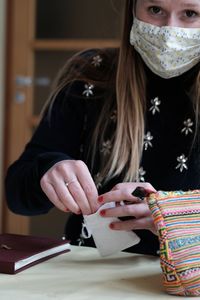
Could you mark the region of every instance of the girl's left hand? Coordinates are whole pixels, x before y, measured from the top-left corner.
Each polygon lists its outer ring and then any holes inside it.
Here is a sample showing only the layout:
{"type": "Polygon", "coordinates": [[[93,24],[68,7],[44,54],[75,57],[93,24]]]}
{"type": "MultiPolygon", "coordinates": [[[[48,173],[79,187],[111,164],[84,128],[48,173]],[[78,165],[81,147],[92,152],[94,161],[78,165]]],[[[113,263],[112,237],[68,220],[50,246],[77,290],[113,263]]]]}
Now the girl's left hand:
{"type": "Polygon", "coordinates": [[[140,186],[144,188],[148,193],[154,193],[157,191],[148,183],[135,182],[133,183],[121,183],[116,185],[111,191],[104,194],[100,195],[98,199],[99,203],[103,204],[109,202],[116,202],[116,207],[107,209],[100,210],[100,215],[103,217],[133,217],[128,220],[110,223],[110,228],[114,230],[122,230],[129,231],[139,229],[147,229],[151,231],[155,234],[157,234],[157,231],[154,225],[150,210],[146,201],[145,200],[139,200],[131,194],[136,188],[140,186]],[[121,205],[122,201],[126,203],[121,205]]]}

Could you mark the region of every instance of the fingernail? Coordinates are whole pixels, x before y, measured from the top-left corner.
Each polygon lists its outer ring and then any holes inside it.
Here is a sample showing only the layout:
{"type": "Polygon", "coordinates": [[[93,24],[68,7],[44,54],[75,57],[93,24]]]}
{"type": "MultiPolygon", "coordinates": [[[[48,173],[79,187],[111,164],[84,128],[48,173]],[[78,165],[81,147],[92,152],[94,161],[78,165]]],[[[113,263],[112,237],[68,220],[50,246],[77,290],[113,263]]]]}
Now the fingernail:
{"type": "Polygon", "coordinates": [[[98,202],[102,203],[103,201],[103,196],[99,196],[98,198],[98,202]]]}
{"type": "Polygon", "coordinates": [[[69,212],[69,209],[65,209],[65,212],[69,212]]]}
{"type": "Polygon", "coordinates": [[[114,224],[112,223],[110,224],[109,225],[110,229],[114,229],[114,224]]]}
{"type": "Polygon", "coordinates": [[[101,216],[105,216],[106,212],[105,210],[101,210],[100,213],[101,216]]]}

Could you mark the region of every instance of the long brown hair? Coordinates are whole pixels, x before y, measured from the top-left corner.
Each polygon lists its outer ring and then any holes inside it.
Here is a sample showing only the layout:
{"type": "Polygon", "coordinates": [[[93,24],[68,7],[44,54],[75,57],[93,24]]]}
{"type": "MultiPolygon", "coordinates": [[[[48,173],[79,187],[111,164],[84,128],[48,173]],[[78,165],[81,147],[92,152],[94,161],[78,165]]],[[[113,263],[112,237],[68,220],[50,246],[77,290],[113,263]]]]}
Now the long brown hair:
{"type": "MultiPolygon", "coordinates": [[[[130,181],[137,180],[140,161],[142,153],[144,133],[144,121],[146,94],[145,96],[146,86],[146,82],[142,60],[138,54],[129,43],[129,36],[133,20],[133,0],[127,0],[125,6],[122,35],[117,69],[116,84],[117,121],[117,125],[115,135],[114,134],[113,146],[110,157],[106,164],[104,164],[102,172],[104,177],[108,178],[119,175],[123,173],[124,175],[123,181],[130,181]]],[[[104,123],[102,115],[99,123],[104,123]]]]}
{"type": "Polygon", "coordinates": [[[117,96],[118,118],[116,137],[113,150],[114,156],[112,160],[113,162],[110,171],[117,175],[125,166],[126,168],[125,180],[130,181],[134,180],[137,178],[143,145],[144,127],[144,119],[146,95],[145,96],[146,86],[146,81],[143,68],[143,64],[137,52],[130,45],[129,40],[129,36],[133,20],[133,1],[127,1],[125,10],[124,21],[124,26],[121,45],[120,52],[117,76],[117,96]],[[122,158],[121,162],[117,164],[117,156],[122,158]],[[118,164],[118,167],[114,166],[118,164]]]}
{"type": "Polygon", "coordinates": [[[83,81],[105,89],[107,92],[105,104],[101,115],[99,118],[93,137],[93,146],[90,153],[92,161],[94,161],[98,145],[103,142],[108,124],[108,118],[106,117],[113,106],[112,101],[114,94],[116,100],[117,120],[116,131],[113,137],[113,145],[110,156],[106,163],[102,160],[100,168],[101,177],[107,179],[119,175],[123,172],[125,181],[131,181],[137,178],[140,160],[143,146],[144,126],[145,98],[145,78],[143,70],[143,64],[139,56],[129,44],[129,35],[133,20],[133,4],[134,0],[125,0],[123,23],[121,37],[121,44],[119,50],[105,49],[98,50],[98,53],[103,56],[104,65],[106,70],[102,75],[102,68],[98,73],[98,69],[94,70],[88,62],[88,58],[82,53],[78,53],[67,61],[66,65],[61,69],[56,79],[50,96],[43,111],[48,107],[51,114],[51,108],[56,97],[63,88],[77,80],[83,81]]]}

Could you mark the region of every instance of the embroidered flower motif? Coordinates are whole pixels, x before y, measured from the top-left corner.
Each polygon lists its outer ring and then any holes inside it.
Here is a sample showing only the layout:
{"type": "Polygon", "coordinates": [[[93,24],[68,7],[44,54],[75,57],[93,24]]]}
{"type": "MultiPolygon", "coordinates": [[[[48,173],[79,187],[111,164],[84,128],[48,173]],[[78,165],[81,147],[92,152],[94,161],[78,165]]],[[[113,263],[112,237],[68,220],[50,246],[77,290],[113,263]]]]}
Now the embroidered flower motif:
{"type": "Polygon", "coordinates": [[[183,122],[184,126],[184,127],[181,131],[183,134],[184,132],[186,136],[187,135],[190,133],[193,133],[193,131],[191,127],[193,126],[193,123],[190,118],[188,119],[183,122]]]}
{"type": "Polygon", "coordinates": [[[78,246],[83,246],[85,243],[84,239],[80,236],[79,240],[78,238],[77,240],[78,246]]]}
{"type": "Polygon", "coordinates": [[[110,116],[110,120],[114,122],[116,122],[117,118],[117,110],[114,110],[110,116]]]}
{"type": "Polygon", "coordinates": [[[153,139],[153,137],[150,132],[146,132],[148,133],[144,136],[144,149],[145,151],[149,148],[147,147],[153,147],[152,143],[151,142],[153,139]]]}
{"type": "Polygon", "coordinates": [[[145,178],[144,177],[146,173],[146,171],[142,168],[144,167],[140,167],[138,173],[138,181],[141,182],[145,182],[145,178]]]}
{"type": "Polygon", "coordinates": [[[152,99],[151,102],[152,106],[150,107],[149,111],[151,111],[154,116],[156,112],[160,112],[159,106],[161,103],[161,102],[157,96],[156,98],[152,99]]]}
{"type": "Polygon", "coordinates": [[[102,143],[102,147],[100,151],[101,153],[102,151],[103,155],[105,155],[110,154],[111,150],[112,144],[110,140],[107,141],[102,143]]]}
{"type": "Polygon", "coordinates": [[[87,97],[93,96],[94,95],[93,91],[94,87],[94,85],[90,84],[86,84],[84,85],[85,89],[82,94],[87,97]]]}
{"type": "Polygon", "coordinates": [[[92,58],[92,63],[95,67],[99,67],[101,65],[102,61],[102,59],[100,55],[97,55],[92,58]]]}
{"type": "Polygon", "coordinates": [[[102,187],[102,184],[103,178],[100,173],[97,173],[94,178],[95,183],[97,188],[98,189],[102,187]]]}
{"type": "Polygon", "coordinates": [[[182,156],[181,154],[178,158],[177,156],[178,166],[177,164],[176,169],[179,169],[181,173],[182,172],[183,172],[184,169],[188,169],[186,162],[187,162],[188,158],[187,159],[183,153],[182,156]]]}

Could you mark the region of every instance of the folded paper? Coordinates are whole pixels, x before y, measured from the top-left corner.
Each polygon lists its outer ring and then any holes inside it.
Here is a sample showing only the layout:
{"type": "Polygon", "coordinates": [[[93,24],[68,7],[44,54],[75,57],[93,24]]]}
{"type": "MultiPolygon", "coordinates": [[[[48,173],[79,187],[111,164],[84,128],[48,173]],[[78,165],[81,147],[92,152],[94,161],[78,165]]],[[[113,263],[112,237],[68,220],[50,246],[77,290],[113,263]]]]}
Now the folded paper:
{"type": "Polygon", "coordinates": [[[132,246],[140,242],[140,238],[132,231],[118,231],[110,229],[109,225],[113,222],[120,221],[118,218],[112,217],[105,218],[100,215],[100,210],[115,207],[115,203],[111,203],[107,203],[101,206],[101,208],[95,213],[91,215],[84,216],[85,223],[88,229],[92,235],[97,248],[101,256],[107,256],[116,253],[132,246]]]}

